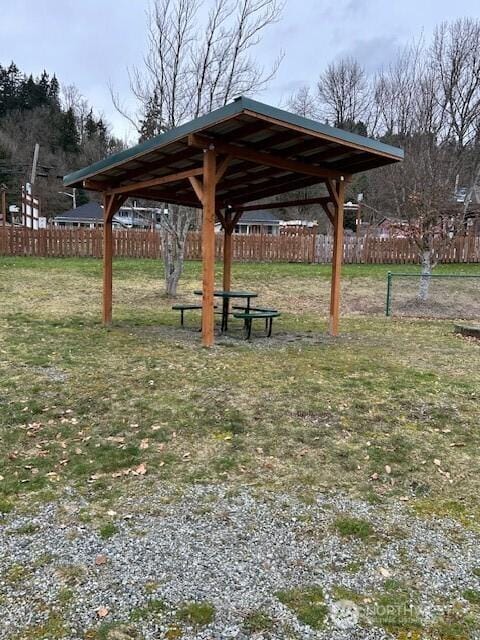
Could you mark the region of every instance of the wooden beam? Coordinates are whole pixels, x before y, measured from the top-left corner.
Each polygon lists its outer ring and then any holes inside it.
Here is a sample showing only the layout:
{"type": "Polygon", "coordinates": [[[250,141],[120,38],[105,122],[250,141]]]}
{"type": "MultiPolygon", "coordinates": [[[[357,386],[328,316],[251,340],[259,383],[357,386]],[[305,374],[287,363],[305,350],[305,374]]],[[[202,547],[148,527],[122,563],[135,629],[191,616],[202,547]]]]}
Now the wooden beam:
{"type": "Polygon", "coordinates": [[[225,229],[227,223],[226,219],[227,217],[227,213],[224,215],[218,207],[216,210],[216,216],[220,222],[223,230],[224,229],[225,229]]]}
{"type": "Polygon", "coordinates": [[[233,156],[227,155],[224,159],[220,164],[217,170],[216,175],[216,182],[218,183],[223,177],[226,171],[227,170],[233,156]]]}
{"type": "Polygon", "coordinates": [[[174,204],[196,208],[200,208],[198,201],[194,194],[192,194],[188,197],[179,195],[177,198],[175,192],[159,192],[144,190],[145,191],[132,192],[128,194],[128,198],[146,199],[152,201],[156,201],[168,204],[174,204]]]}
{"type": "Polygon", "coordinates": [[[107,181],[98,181],[89,179],[85,179],[82,183],[83,188],[89,190],[105,192],[113,186],[107,181]]]}
{"type": "Polygon", "coordinates": [[[269,166],[299,174],[314,176],[323,179],[330,178],[339,179],[345,175],[340,172],[322,166],[304,163],[281,156],[276,154],[261,152],[245,146],[240,146],[219,140],[196,134],[192,134],[188,136],[188,144],[193,147],[205,149],[211,148],[221,153],[225,153],[235,158],[238,158],[262,165],[269,166]]]}
{"type": "Polygon", "coordinates": [[[332,180],[326,180],[325,184],[329,193],[330,199],[332,203],[333,203],[335,207],[338,207],[339,203],[338,195],[336,190],[336,186],[332,180]]]}
{"type": "Polygon", "coordinates": [[[305,176],[292,180],[284,176],[283,177],[274,179],[261,184],[251,185],[248,190],[237,193],[232,193],[228,200],[236,209],[236,205],[241,206],[264,198],[288,193],[319,184],[318,178],[309,178],[305,176]]]}
{"type": "Polygon", "coordinates": [[[255,204],[236,207],[236,210],[247,211],[255,211],[259,209],[266,210],[266,209],[285,208],[296,206],[304,206],[322,204],[330,202],[330,197],[325,196],[325,197],[308,198],[302,199],[282,201],[276,202],[255,204]]]}
{"type": "Polygon", "coordinates": [[[335,205],[334,228],[331,289],[329,331],[330,335],[334,336],[338,336],[339,330],[340,304],[341,268],[343,257],[344,217],[345,181],[338,181],[335,190],[337,197],[337,204],[335,205]]]}
{"type": "Polygon", "coordinates": [[[123,194],[144,189],[151,187],[159,186],[173,182],[200,175],[203,173],[203,168],[194,168],[172,174],[169,175],[140,182],[135,182],[128,185],[121,186],[107,191],[108,195],[117,194],[123,194]]]}
{"type": "Polygon", "coordinates": [[[193,189],[194,190],[196,195],[200,202],[201,203],[203,204],[204,194],[204,189],[202,183],[195,177],[190,175],[189,180],[193,189]]]}
{"type": "Polygon", "coordinates": [[[334,216],[328,207],[328,206],[331,202],[329,198],[328,202],[323,203],[322,201],[321,205],[324,211],[332,225],[334,225],[334,216]]]}
{"type": "Polygon", "coordinates": [[[113,216],[122,205],[126,198],[120,195],[109,195],[104,193],[103,201],[104,205],[103,245],[103,303],[102,316],[103,324],[107,325],[111,324],[112,318],[112,287],[113,245],[112,224],[113,216]]]}
{"type": "Polygon", "coordinates": [[[202,346],[211,347],[214,343],[214,294],[215,272],[215,222],[216,200],[215,196],[216,190],[216,152],[212,149],[207,149],[204,154],[203,176],[204,174],[203,203],[202,244],[203,295],[202,300],[202,346]]]}

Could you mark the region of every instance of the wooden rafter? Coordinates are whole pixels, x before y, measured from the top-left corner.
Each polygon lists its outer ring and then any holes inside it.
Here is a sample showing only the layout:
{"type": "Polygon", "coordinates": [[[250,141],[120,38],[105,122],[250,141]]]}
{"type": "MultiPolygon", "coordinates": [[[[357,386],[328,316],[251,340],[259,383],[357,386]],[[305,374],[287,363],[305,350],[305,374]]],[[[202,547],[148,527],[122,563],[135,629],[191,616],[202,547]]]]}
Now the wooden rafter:
{"type": "Polygon", "coordinates": [[[289,159],[276,154],[261,152],[245,146],[240,146],[205,136],[196,134],[191,134],[188,138],[188,142],[191,147],[206,149],[212,148],[218,152],[228,154],[234,157],[253,162],[259,164],[289,171],[300,174],[318,177],[320,179],[332,178],[338,179],[344,175],[341,172],[332,170],[327,167],[305,163],[289,159]]]}
{"type": "MultiPolygon", "coordinates": [[[[319,132],[291,123],[286,123],[273,117],[258,113],[247,109],[244,113],[253,117],[260,119],[269,124],[287,128],[295,132],[311,137],[315,137],[324,141],[337,143],[338,141],[334,135],[330,135],[325,132],[319,132]]],[[[359,143],[342,140],[342,144],[350,148],[371,153],[371,149],[359,143]]],[[[398,161],[398,157],[384,151],[377,150],[375,152],[376,155],[388,158],[392,158],[393,161],[398,161]]]]}
{"type": "Polygon", "coordinates": [[[125,194],[134,191],[140,191],[145,188],[154,187],[178,181],[200,175],[203,173],[203,168],[198,168],[190,169],[165,176],[140,182],[136,182],[106,191],[108,195],[117,194],[125,194]]]}

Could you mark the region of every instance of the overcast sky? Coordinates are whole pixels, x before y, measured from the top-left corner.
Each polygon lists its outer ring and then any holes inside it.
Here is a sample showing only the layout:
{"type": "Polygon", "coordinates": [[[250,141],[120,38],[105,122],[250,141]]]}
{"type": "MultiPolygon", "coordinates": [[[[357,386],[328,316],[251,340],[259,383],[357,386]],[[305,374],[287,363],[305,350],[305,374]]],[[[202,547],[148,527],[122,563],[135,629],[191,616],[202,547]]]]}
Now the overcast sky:
{"type": "MultiPolygon", "coordinates": [[[[1,0],[0,43],[0,62],[5,65],[13,59],[24,72],[38,74],[45,68],[50,73],[55,72],[61,83],[75,84],[92,105],[110,121],[116,134],[121,137],[132,135],[126,122],[113,108],[108,88],[109,82],[128,105],[129,99],[127,67],[140,63],[144,52],[145,14],[150,0],[1,0]]],[[[428,38],[438,22],[466,16],[480,17],[480,0],[338,0],[287,0],[281,21],[270,28],[259,47],[258,56],[268,66],[280,48],[284,49],[285,57],[278,73],[269,90],[257,98],[275,105],[282,105],[294,89],[306,83],[313,83],[324,66],[337,57],[353,54],[371,73],[388,62],[400,46],[423,33],[428,38]]]]}

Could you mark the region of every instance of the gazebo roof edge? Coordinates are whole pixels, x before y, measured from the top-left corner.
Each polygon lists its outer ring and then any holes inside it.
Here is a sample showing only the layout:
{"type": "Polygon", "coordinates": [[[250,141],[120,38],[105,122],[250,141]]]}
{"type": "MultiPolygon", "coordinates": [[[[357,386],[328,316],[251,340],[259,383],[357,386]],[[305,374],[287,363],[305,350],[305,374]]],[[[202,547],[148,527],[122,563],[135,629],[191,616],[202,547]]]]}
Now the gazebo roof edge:
{"type": "Polygon", "coordinates": [[[111,155],[86,167],[66,175],[63,180],[65,186],[72,186],[101,172],[143,155],[158,148],[184,138],[190,134],[199,132],[212,125],[245,112],[250,112],[266,118],[271,118],[292,126],[316,133],[343,143],[361,147],[370,152],[389,156],[395,160],[402,160],[404,156],[403,150],[376,140],[337,128],[245,97],[240,97],[226,105],[139,144],[111,155]]]}

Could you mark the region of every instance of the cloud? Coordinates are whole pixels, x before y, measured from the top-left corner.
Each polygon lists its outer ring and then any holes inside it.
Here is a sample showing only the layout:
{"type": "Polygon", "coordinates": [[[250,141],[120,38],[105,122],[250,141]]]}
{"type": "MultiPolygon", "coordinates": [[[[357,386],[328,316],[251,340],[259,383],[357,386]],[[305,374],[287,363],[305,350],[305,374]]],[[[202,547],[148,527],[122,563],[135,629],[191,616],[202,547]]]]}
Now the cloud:
{"type": "Polygon", "coordinates": [[[373,36],[375,37],[365,39],[361,38],[353,39],[349,44],[348,48],[344,48],[337,57],[351,57],[357,60],[365,69],[369,73],[373,73],[388,65],[388,63],[395,58],[402,43],[396,36],[373,36]]]}

